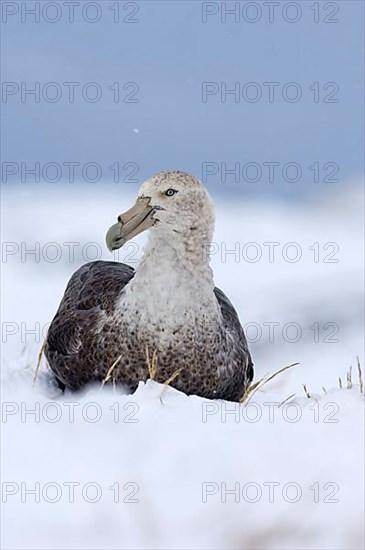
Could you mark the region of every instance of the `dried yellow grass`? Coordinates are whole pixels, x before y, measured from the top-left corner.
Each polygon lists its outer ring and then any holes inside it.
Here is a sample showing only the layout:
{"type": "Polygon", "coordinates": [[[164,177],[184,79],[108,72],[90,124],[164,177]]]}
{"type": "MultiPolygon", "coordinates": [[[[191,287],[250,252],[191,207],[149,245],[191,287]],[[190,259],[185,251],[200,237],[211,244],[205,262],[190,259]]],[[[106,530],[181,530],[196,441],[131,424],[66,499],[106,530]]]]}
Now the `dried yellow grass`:
{"type": "Polygon", "coordinates": [[[146,345],[146,362],[148,367],[150,378],[150,379],[154,380],[156,376],[157,368],[157,350],[154,350],[152,357],[152,360],[150,360],[148,345],[146,345]]]}
{"type": "MultiPolygon", "coordinates": [[[[353,382],[352,373],[352,366],[350,365],[349,369],[346,373],[346,389],[351,389],[356,386],[358,385],[360,393],[364,393],[364,389],[363,374],[358,355],[356,358],[357,364],[358,384],[354,384],[353,382]]],[[[344,388],[341,377],[340,376],[338,380],[340,389],[344,389],[344,388]]]]}
{"type": "Polygon", "coordinates": [[[356,360],[357,360],[358,376],[360,389],[360,393],[363,393],[364,391],[364,387],[362,373],[362,369],[361,369],[359,357],[357,355],[356,360]]]}
{"type": "Polygon", "coordinates": [[[162,398],[167,389],[167,387],[178,377],[181,371],[182,370],[177,370],[164,382],[164,386],[162,391],[160,395],[160,400],[162,403],[162,398]]]}
{"type": "Polygon", "coordinates": [[[279,408],[289,401],[291,399],[297,394],[294,393],[290,395],[281,402],[280,402],[278,406],[279,408]]]}
{"type": "Polygon", "coordinates": [[[239,402],[242,403],[247,404],[254,394],[266,384],[278,375],[295,366],[299,365],[299,363],[293,363],[282,368],[270,375],[266,375],[262,378],[248,387],[242,397],[241,397],[239,402]]]}
{"type": "Polygon", "coordinates": [[[347,389],[351,389],[353,387],[352,380],[352,366],[350,366],[349,370],[346,374],[347,380],[347,389]]]}
{"type": "MultiPolygon", "coordinates": [[[[108,370],[105,378],[104,379],[101,384],[101,388],[99,389],[103,388],[106,383],[108,383],[112,376],[112,374],[115,368],[123,356],[123,354],[121,354],[113,363],[109,369],[108,370]]],[[[114,376],[112,380],[113,386],[114,388],[115,386],[115,380],[114,376]]]]}
{"type": "Polygon", "coordinates": [[[44,352],[45,347],[47,342],[47,338],[45,338],[45,340],[43,342],[39,352],[38,357],[37,363],[35,371],[33,378],[33,386],[34,386],[37,379],[40,368],[41,362],[44,352]]]}

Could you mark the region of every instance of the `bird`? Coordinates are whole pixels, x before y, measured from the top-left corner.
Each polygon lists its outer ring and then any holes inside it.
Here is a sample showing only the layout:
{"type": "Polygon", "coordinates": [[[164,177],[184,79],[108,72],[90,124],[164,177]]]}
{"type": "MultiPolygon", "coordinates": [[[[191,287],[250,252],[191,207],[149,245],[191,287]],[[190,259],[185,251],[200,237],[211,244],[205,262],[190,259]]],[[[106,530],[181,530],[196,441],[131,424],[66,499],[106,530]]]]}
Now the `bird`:
{"type": "Polygon", "coordinates": [[[77,391],[92,383],[112,383],[133,393],[141,382],[152,378],[157,382],[170,385],[188,395],[238,402],[247,391],[253,379],[253,364],[245,335],[236,311],[223,291],[215,287],[209,254],[214,228],[214,205],[206,188],[196,177],[184,171],[162,171],[143,183],[133,206],[117,218],[106,234],[106,245],[111,252],[118,249],[142,232],[148,230],[148,240],[136,270],[124,263],[99,260],[85,264],[72,275],[46,337],[45,352],[48,364],[60,388],[77,391]]]}

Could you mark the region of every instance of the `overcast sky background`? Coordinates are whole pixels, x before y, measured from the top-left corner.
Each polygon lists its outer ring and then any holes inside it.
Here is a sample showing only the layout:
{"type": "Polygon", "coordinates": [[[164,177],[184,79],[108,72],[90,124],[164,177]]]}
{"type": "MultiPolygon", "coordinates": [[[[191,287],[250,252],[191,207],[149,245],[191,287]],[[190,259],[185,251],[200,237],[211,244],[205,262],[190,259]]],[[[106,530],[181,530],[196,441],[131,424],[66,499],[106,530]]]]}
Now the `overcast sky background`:
{"type": "MultiPolygon", "coordinates": [[[[308,192],[331,192],[349,181],[359,179],[363,172],[363,1],[318,2],[319,23],[315,23],[314,2],[297,1],[302,15],[295,24],[284,20],[295,18],[295,7],[283,9],[288,1],[276,7],[274,21],[270,24],[268,7],[256,1],[263,13],[255,24],[243,19],[253,19],[258,8],[240,14],[238,23],[230,15],[224,24],[221,11],[202,20],[203,3],[197,1],[149,2],[119,2],[120,22],[114,23],[113,2],[97,2],[102,13],[100,20],[92,24],[82,19],[81,9],[87,2],[75,7],[75,22],[70,24],[68,9],[59,1],[61,19],[49,24],[42,15],[38,24],[30,14],[22,23],[20,2],[2,2],[4,11],[20,8],[14,15],[3,15],[2,34],[3,81],[34,87],[34,83],[57,82],[62,90],[61,100],[53,103],[41,99],[37,104],[31,95],[22,103],[20,92],[3,97],[3,134],[2,157],[5,162],[26,163],[30,168],[34,163],[97,162],[104,172],[98,186],[112,179],[112,172],[108,167],[116,163],[136,163],[135,183],[124,183],[129,188],[135,188],[147,177],[162,169],[183,169],[202,177],[202,162],[218,163],[218,173],[205,179],[209,188],[228,195],[234,190],[242,195],[259,192],[271,196],[302,196],[308,192]],[[254,104],[242,99],[236,103],[232,95],[223,103],[218,93],[202,101],[202,82],[226,83],[228,89],[236,83],[257,82],[262,92],[262,98],[254,104]],[[220,165],[223,161],[230,167],[239,162],[241,167],[250,162],[259,163],[264,170],[259,182],[234,181],[233,175],[222,181],[220,165]],[[314,182],[314,173],[308,168],[316,162],[321,166],[329,162],[337,163],[339,183],[323,183],[323,177],[330,174],[330,169],[321,173],[319,183],[314,182]],[[134,88],[122,89],[126,82],[135,82],[139,89],[133,97],[137,103],[114,102],[110,85],[120,82],[122,99],[134,88]],[[281,167],[289,162],[297,162],[303,171],[301,181],[287,183],[280,175],[281,167]],[[103,92],[100,101],[93,103],[82,98],[80,90],[88,82],[97,82],[103,92]],[[283,100],[281,92],[287,82],[296,82],[302,90],[302,97],[296,104],[283,100]],[[263,162],[280,162],[280,167],[273,184],[268,181],[268,168],[263,167],[263,162]],[[322,89],[327,82],[335,82],[340,89],[334,96],[338,103],[326,103],[322,100],[334,88],[322,89]],[[74,103],[70,103],[64,82],[79,82],[74,103]],[[268,102],[268,88],[263,82],[279,82],[273,102],[268,102]],[[314,91],[308,87],[319,82],[320,97],[318,103],[314,102],[314,91]],[[325,19],[338,19],[339,23],[324,23],[325,19]],[[136,23],[123,22],[123,18],[136,19],[136,23]]],[[[20,172],[3,183],[7,187],[19,180],[20,172]]],[[[55,18],[56,11],[50,7],[45,17],[55,18]]],[[[121,178],[134,171],[132,167],[121,171],[121,178]]],[[[96,14],[92,7],[86,13],[91,20],[96,14]]],[[[210,4],[210,10],[221,6],[220,2],[210,4]]],[[[26,2],[28,9],[34,8],[35,2],[26,2]]],[[[31,185],[34,180],[28,175],[26,184],[31,185]]],[[[228,2],[227,7],[232,8],[235,2],[228,2]]]]}

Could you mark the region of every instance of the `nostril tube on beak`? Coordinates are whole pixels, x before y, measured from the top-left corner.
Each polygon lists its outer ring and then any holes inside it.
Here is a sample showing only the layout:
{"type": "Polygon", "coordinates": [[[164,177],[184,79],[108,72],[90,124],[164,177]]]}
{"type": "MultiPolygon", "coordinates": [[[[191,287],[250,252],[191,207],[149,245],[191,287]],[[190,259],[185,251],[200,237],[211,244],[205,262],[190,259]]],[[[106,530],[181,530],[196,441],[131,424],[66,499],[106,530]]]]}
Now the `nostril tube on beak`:
{"type": "Polygon", "coordinates": [[[121,223],[122,223],[122,218],[120,214],[117,219],[118,222],[121,223]]]}

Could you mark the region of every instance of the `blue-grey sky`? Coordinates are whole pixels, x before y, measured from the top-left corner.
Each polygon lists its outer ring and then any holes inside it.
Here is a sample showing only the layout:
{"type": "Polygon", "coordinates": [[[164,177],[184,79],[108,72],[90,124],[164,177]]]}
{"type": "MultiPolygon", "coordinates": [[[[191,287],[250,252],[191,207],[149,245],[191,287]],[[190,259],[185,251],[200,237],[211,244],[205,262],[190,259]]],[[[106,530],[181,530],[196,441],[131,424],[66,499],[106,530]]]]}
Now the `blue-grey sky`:
{"type": "MultiPolygon", "coordinates": [[[[15,176],[8,174],[6,186],[20,179],[22,161],[28,167],[54,162],[62,166],[62,181],[70,175],[64,162],[98,163],[103,173],[98,185],[113,179],[112,164],[119,162],[121,179],[135,172],[133,179],[141,181],[161,169],[183,169],[203,178],[205,169],[207,185],[228,195],[230,191],[301,195],[309,191],[331,190],[363,174],[363,19],[364,5],[362,1],[312,2],[235,2],[163,1],[117,2],[2,2],[3,124],[2,161],[15,163],[20,169],[15,176]],[[30,95],[21,96],[21,90],[34,88],[37,81],[40,88],[39,103],[30,95]],[[294,182],[296,166],[282,170],[287,163],[296,163],[303,172],[299,180],[294,182]],[[229,169],[239,166],[240,174],[223,176],[222,163],[229,169]],[[274,180],[269,182],[269,163],[276,163],[274,180]],[[73,104],[69,100],[70,86],[64,82],[75,82],[73,104]],[[98,89],[102,95],[98,102],[87,101],[82,93],[92,100],[98,89]],[[224,87],[235,90],[239,95],[228,94],[224,103],[224,87]],[[39,9],[39,22],[27,10],[39,9]],[[120,101],[114,102],[117,86],[119,82],[120,101]],[[70,22],[70,3],[74,10],[74,23],[70,22]],[[201,94],[204,86],[207,93],[204,102],[201,94]],[[326,176],[339,182],[323,182],[326,176]],[[293,102],[296,93],[301,93],[301,99],[293,102]],[[51,101],[61,91],[60,101],[51,101]],[[237,10],[231,16],[223,10],[237,10]],[[262,96],[253,103],[256,93],[262,96]],[[86,86],[91,81],[98,86],[86,86]]],[[[32,184],[32,176],[25,174],[26,184],[32,184]]],[[[75,166],[76,180],[82,168],[75,166]]]]}

